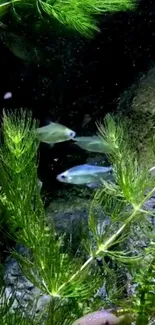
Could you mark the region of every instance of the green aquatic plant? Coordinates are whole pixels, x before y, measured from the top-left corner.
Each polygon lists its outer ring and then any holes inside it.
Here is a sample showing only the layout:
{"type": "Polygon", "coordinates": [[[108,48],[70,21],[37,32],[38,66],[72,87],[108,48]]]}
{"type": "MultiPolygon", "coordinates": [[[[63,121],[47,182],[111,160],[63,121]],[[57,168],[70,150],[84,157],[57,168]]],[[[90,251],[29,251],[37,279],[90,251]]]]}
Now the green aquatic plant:
{"type": "Polygon", "coordinates": [[[28,215],[32,209],[33,201],[38,192],[37,181],[37,151],[39,143],[36,138],[35,131],[36,133],[36,123],[32,121],[31,114],[21,110],[20,112],[16,111],[16,114],[10,113],[8,116],[4,111],[2,129],[2,142],[3,144],[0,150],[0,176],[3,194],[3,200],[0,201],[5,205],[12,215],[10,226],[13,230],[23,228],[26,221],[25,214],[28,215]],[[20,214],[18,219],[16,214],[20,214]]]}
{"type": "Polygon", "coordinates": [[[154,323],[155,315],[155,285],[154,281],[155,273],[155,255],[154,242],[152,242],[149,248],[146,249],[146,256],[143,262],[140,266],[140,269],[136,271],[133,275],[132,283],[136,285],[135,292],[133,293],[132,300],[132,309],[137,316],[136,319],[136,325],[140,325],[148,324],[153,321],[154,323]]]}
{"type": "MultiPolygon", "coordinates": [[[[24,274],[33,284],[50,297],[47,307],[33,320],[34,324],[56,325],[63,324],[70,325],[74,320],[87,313],[102,307],[108,308],[113,306],[122,308],[115,313],[123,316],[123,324],[130,324],[128,314],[134,318],[136,325],[143,324],[148,325],[155,312],[152,307],[154,296],[151,292],[154,276],[154,248],[153,244],[154,230],[148,216],[154,216],[153,212],[148,209],[145,204],[155,191],[155,179],[150,176],[147,167],[138,158],[128,137],[127,124],[118,116],[107,115],[104,120],[104,124],[98,124],[99,135],[113,149],[107,156],[113,167],[115,182],[103,182],[103,186],[97,190],[91,203],[88,219],[88,227],[81,229],[81,240],[80,247],[77,247],[77,252],[73,254],[71,240],[66,244],[65,235],[57,233],[54,218],[49,226],[37,183],[37,155],[39,143],[36,138],[36,131],[37,123],[32,118],[32,114],[22,111],[4,112],[2,126],[2,146],[0,150],[0,175],[2,190],[6,197],[5,204],[7,222],[17,243],[23,244],[27,250],[21,255],[14,249],[12,253],[19,263],[24,274]],[[132,276],[132,282],[136,281],[139,285],[131,297],[123,297],[121,287],[127,287],[121,275],[121,270],[127,270],[132,276]],[[99,288],[104,285],[107,293],[107,298],[104,302],[97,293],[99,288]],[[140,316],[144,320],[140,324],[140,316]],[[143,238],[145,245],[141,243],[143,238]],[[148,277],[144,276],[147,271],[148,277]]],[[[23,325],[22,321],[17,321],[19,325],[23,325]]]]}
{"type": "Polygon", "coordinates": [[[81,34],[87,37],[92,37],[95,32],[99,32],[100,30],[97,23],[96,16],[106,12],[114,12],[128,10],[133,10],[137,3],[133,0],[82,0],[70,0],[66,1],[58,0],[49,0],[51,1],[44,0],[26,1],[20,0],[6,1],[0,0],[0,15],[2,16],[11,10],[13,14],[17,17],[19,21],[22,20],[21,16],[23,15],[25,18],[29,16],[36,16],[36,12],[40,17],[40,19],[51,19],[51,24],[53,25],[55,21],[63,25],[67,28],[71,29],[76,30],[81,34]]]}
{"type": "MultiPolygon", "coordinates": [[[[109,241],[109,248],[113,244],[112,237],[117,243],[117,247],[126,247],[126,251],[122,252],[122,256],[118,250],[112,252],[111,256],[121,262],[130,263],[130,258],[137,250],[143,255],[143,259],[139,259],[138,267],[134,267],[130,269],[132,276],[132,284],[136,284],[136,288],[129,300],[127,298],[128,309],[134,316],[136,325],[148,324],[155,319],[155,311],[154,304],[155,300],[154,279],[155,271],[154,228],[150,222],[149,215],[153,218],[155,215],[153,211],[149,211],[148,206],[146,209],[146,204],[155,192],[155,179],[150,177],[149,172],[149,166],[137,153],[136,149],[134,150],[130,135],[128,132],[128,124],[126,119],[122,120],[119,115],[115,116],[107,115],[105,119],[105,126],[98,124],[99,135],[114,149],[107,155],[113,166],[115,176],[116,184],[109,184],[103,181],[103,188],[97,190],[94,199],[94,204],[92,201],[92,206],[98,202],[102,205],[106,212],[113,221],[111,226],[118,225],[118,229],[112,236],[109,241]],[[135,250],[131,244],[129,235],[134,241],[140,244],[135,250]],[[145,244],[141,242],[145,239],[145,244]],[[132,237],[134,233],[134,239],[132,237]]],[[[155,146],[154,137],[153,134],[150,143],[151,151],[155,146]]],[[[154,158],[155,161],[155,153],[154,158]]]]}

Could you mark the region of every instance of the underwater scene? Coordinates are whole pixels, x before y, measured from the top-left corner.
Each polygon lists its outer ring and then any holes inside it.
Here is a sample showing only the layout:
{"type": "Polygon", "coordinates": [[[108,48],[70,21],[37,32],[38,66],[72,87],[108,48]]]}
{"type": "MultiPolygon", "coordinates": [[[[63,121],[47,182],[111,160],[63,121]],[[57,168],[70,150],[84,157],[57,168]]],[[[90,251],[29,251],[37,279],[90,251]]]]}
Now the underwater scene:
{"type": "Polygon", "coordinates": [[[0,325],[155,325],[155,1],[149,0],[0,0],[0,325]]]}

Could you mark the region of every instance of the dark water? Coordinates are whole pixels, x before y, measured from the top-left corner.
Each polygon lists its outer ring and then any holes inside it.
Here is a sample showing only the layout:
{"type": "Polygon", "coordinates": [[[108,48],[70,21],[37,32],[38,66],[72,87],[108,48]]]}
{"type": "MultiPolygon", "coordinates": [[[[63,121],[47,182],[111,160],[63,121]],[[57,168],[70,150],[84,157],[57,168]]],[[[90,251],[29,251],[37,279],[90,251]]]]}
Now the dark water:
{"type": "MultiPolygon", "coordinates": [[[[100,21],[101,33],[95,35],[92,40],[88,40],[81,36],[73,33],[56,33],[45,30],[38,34],[33,34],[30,28],[17,29],[15,25],[11,25],[4,36],[4,30],[1,31],[0,53],[0,106],[1,112],[4,107],[13,109],[21,107],[32,110],[34,117],[40,121],[40,125],[44,125],[46,120],[58,121],[76,131],[78,135],[90,135],[96,132],[95,120],[103,118],[106,113],[116,109],[118,100],[122,92],[129,87],[139,75],[139,73],[144,73],[152,64],[155,59],[155,4],[151,1],[141,1],[136,11],[132,12],[120,13],[100,16],[100,21]],[[13,54],[6,45],[6,39],[9,40],[10,48],[14,42],[27,51],[26,56],[29,60],[24,60],[13,54]],[[12,92],[12,98],[7,100],[3,99],[4,94],[9,91],[12,92]],[[86,114],[89,115],[89,122],[83,127],[83,122],[86,114]],[[36,48],[39,52],[39,61],[35,60],[36,48]],[[23,35],[30,43],[30,45],[24,45],[23,35]],[[14,33],[16,39],[12,39],[9,33],[14,33]]],[[[45,186],[49,192],[65,185],[59,184],[55,181],[56,174],[74,165],[85,162],[88,155],[86,152],[76,149],[71,143],[57,145],[52,149],[45,145],[41,145],[40,156],[39,177],[45,182],[45,186]]]]}

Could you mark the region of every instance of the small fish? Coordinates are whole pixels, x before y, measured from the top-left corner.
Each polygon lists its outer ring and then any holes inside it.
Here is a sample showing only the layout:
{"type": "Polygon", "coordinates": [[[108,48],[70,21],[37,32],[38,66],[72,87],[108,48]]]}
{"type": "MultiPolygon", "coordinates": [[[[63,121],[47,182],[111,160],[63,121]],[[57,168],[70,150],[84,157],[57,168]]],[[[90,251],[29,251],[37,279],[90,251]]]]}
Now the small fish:
{"type": "Polygon", "coordinates": [[[57,178],[58,181],[66,183],[79,185],[84,184],[89,185],[87,184],[92,184],[94,185],[99,183],[102,178],[105,180],[110,178],[111,177],[112,167],[107,167],[97,166],[85,164],[83,165],[79,165],[72,168],[58,175],[57,178]]]}
{"type": "Polygon", "coordinates": [[[6,92],[3,97],[4,99],[8,99],[12,98],[12,93],[10,92],[6,92]]]}
{"type": "Polygon", "coordinates": [[[76,137],[74,138],[75,144],[84,149],[88,151],[102,153],[110,153],[111,151],[111,149],[107,142],[102,139],[98,136],[90,136],[86,137],[82,136],[83,137],[76,137]]]}
{"type": "Polygon", "coordinates": [[[87,314],[80,318],[75,321],[72,325],[115,325],[120,323],[121,322],[121,318],[116,316],[113,314],[109,312],[105,311],[97,311],[87,314]]]}
{"type": "Polygon", "coordinates": [[[42,142],[49,143],[47,144],[53,145],[56,143],[67,141],[72,139],[75,137],[76,133],[72,130],[58,123],[53,123],[52,121],[49,125],[41,127],[37,129],[37,135],[38,139],[42,142]]]}

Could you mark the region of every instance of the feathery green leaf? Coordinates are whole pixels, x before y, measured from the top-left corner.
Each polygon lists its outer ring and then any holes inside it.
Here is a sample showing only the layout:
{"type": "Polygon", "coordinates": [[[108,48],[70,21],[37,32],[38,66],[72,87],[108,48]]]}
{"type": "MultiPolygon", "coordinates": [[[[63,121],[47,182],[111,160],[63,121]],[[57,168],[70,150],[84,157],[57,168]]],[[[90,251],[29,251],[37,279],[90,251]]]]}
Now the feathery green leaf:
{"type": "Polygon", "coordinates": [[[39,0],[29,0],[25,1],[21,0],[12,0],[5,2],[2,0],[0,2],[0,15],[4,15],[5,12],[11,8],[13,13],[20,19],[20,13],[23,9],[27,9],[28,13],[31,14],[37,10],[38,13],[43,19],[45,15],[51,18],[51,25],[53,20],[55,20],[66,27],[77,31],[82,35],[86,37],[90,38],[95,34],[93,33],[101,31],[97,25],[97,21],[94,16],[99,15],[105,12],[114,12],[127,10],[131,10],[135,9],[136,5],[135,0],[72,0],[54,0],[45,0],[47,1],[39,0]]]}

